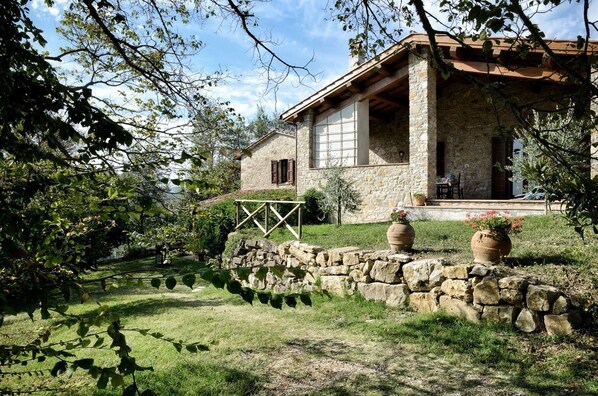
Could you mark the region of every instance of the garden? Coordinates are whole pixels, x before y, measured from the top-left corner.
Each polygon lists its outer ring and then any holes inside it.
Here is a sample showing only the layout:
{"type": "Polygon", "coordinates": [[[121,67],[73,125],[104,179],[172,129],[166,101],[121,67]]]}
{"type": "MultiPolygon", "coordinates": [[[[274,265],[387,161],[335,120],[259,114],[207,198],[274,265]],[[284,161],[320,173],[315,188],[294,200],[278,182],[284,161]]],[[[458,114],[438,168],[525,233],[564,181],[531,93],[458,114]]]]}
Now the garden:
{"type": "MultiPolygon", "coordinates": [[[[399,394],[410,395],[436,393],[515,394],[595,394],[598,390],[598,354],[595,327],[588,326],[569,337],[549,337],[544,334],[521,334],[512,329],[487,323],[475,324],[441,314],[420,314],[365,300],[359,296],[341,298],[312,293],[309,306],[299,303],[294,308],[284,304],[280,310],[260,303],[257,298],[250,305],[240,297],[200,279],[207,265],[185,258],[173,257],[171,265],[165,269],[157,267],[154,257],[144,259],[107,262],[86,276],[90,298],[84,303],[71,305],[66,313],[42,320],[38,310],[31,321],[26,314],[6,317],[3,328],[3,343],[27,343],[47,327],[54,329],[45,346],[57,350],[72,351],[75,356],[63,359],[73,361],[79,354],[99,365],[117,364],[118,360],[107,347],[109,337],[103,331],[91,329],[81,339],[89,341],[83,350],[79,336],[65,324],[70,314],[93,317],[104,306],[113,315],[122,317],[122,332],[126,337],[136,364],[143,369],[135,374],[139,387],[163,394],[254,394],[258,395],[291,394],[331,395],[350,394],[399,394]],[[110,278],[114,273],[127,274],[119,279],[110,278]],[[189,282],[190,274],[198,274],[197,281],[189,282]],[[108,276],[105,283],[96,281],[108,276]]],[[[595,244],[583,242],[558,216],[527,217],[520,233],[513,236],[513,253],[499,265],[507,270],[534,276],[563,288],[590,307],[596,296],[598,277],[595,266],[598,254],[595,244]]],[[[43,376],[49,394],[120,394],[119,382],[108,381],[97,389],[98,380],[82,369],[70,368],[53,377],[46,375],[56,367],[56,358],[43,361],[29,361],[27,365],[3,370],[3,387],[15,387],[21,391],[34,390],[43,376]]],[[[462,222],[413,221],[417,236],[411,254],[417,257],[444,257],[455,263],[472,261],[469,244],[473,230],[462,222]]],[[[326,224],[305,226],[304,241],[328,247],[349,246],[376,249],[388,249],[385,233],[389,223],[337,226],[326,224]]],[[[278,230],[272,238],[273,243],[289,239],[288,231],[278,230]]],[[[255,235],[252,229],[242,235],[255,235]]]]}

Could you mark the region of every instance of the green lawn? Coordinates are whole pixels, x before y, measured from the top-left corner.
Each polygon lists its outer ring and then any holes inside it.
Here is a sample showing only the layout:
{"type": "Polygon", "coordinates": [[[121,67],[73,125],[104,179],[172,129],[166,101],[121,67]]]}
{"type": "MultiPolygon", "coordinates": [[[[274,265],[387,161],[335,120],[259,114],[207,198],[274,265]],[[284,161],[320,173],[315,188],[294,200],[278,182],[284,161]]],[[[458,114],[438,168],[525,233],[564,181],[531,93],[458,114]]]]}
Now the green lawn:
{"type": "MultiPolygon", "coordinates": [[[[487,324],[476,325],[442,315],[422,315],[355,298],[329,298],[314,296],[314,307],[301,306],[279,310],[256,303],[252,306],[225,292],[206,285],[196,286],[194,291],[179,284],[171,291],[164,288],[154,289],[145,281],[143,287],[121,287],[104,292],[96,288],[91,291],[98,301],[123,316],[125,328],[146,328],[163,333],[173,338],[208,345],[209,351],[193,354],[185,351],[178,353],[172,345],[134,332],[126,333],[139,365],[153,366],[155,371],[141,373],[138,377],[141,386],[155,389],[162,395],[274,395],[285,394],[320,395],[413,395],[458,394],[493,395],[598,394],[598,353],[593,335],[584,333],[570,338],[553,339],[542,335],[526,335],[487,324]]],[[[69,380],[64,374],[49,383],[40,376],[17,378],[2,377],[2,384],[26,389],[40,382],[52,386],[67,386],[66,395],[116,395],[118,390],[97,391],[93,380],[77,371],[69,380]]],[[[25,341],[29,333],[39,327],[51,325],[52,321],[30,320],[24,315],[8,318],[1,329],[2,345],[9,339],[25,341]]],[[[105,265],[99,274],[133,269],[148,271],[140,276],[153,277],[151,260],[105,265]]],[[[98,307],[92,301],[71,306],[70,311],[84,314],[98,307]]],[[[85,350],[100,361],[112,361],[112,355],[105,351],[85,350]]],[[[11,370],[41,369],[51,367],[52,361],[11,370]]],[[[73,337],[72,331],[60,330],[53,338],[65,340],[73,337]]],[[[175,262],[173,269],[195,265],[183,259],[175,262]]]]}

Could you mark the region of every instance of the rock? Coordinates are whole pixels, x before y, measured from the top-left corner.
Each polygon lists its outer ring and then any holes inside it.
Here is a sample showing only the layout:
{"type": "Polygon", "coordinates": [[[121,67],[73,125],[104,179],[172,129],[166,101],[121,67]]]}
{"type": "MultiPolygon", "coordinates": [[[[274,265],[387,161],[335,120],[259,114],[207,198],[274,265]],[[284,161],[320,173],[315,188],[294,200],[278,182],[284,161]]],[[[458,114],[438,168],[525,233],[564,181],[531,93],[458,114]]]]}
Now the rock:
{"type": "Polygon", "coordinates": [[[521,308],[523,307],[524,297],[523,292],[515,289],[500,289],[500,298],[504,303],[512,305],[521,308]]]}
{"type": "Polygon", "coordinates": [[[289,248],[288,244],[284,243],[283,243],[278,246],[277,252],[280,257],[284,259],[289,253],[289,248]]]}
{"type": "Polygon", "coordinates": [[[570,308],[570,301],[565,296],[561,295],[554,302],[552,308],[552,314],[557,315],[567,313],[567,312],[570,308]]]}
{"type": "Polygon", "coordinates": [[[499,303],[500,299],[499,289],[497,280],[493,277],[484,277],[482,281],[475,285],[473,292],[473,301],[478,304],[491,305],[496,305],[499,303]]]}
{"type": "Polygon", "coordinates": [[[517,318],[515,324],[518,329],[524,332],[529,333],[535,332],[541,330],[541,319],[537,312],[536,312],[526,308],[522,309],[517,318]]]}
{"type": "Polygon", "coordinates": [[[310,272],[308,272],[304,275],[303,280],[304,282],[302,283],[311,284],[315,284],[316,282],[316,276],[314,276],[314,274],[310,272]]]}
{"type": "Polygon", "coordinates": [[[544,322],[546,329],[547,333],[551,336],[559,336],[568,335],[572,334],[581,322],[581,317],[577,311],[571,311],[573,312],[556,315],[544,315],[544,322]]]}
{"type": "Polygon", "coordinates": [[[335,265],[335,263],[341,263],[343,260],[343,255],[346,253],[358,251],[361,250],[357,247],[356,247],[348,246],[350,247],[345,247],[332,249],[328,250],[329,260],[329,265],[335,265]]]}
{"type": "Polygon", "coordinates": [[[324,249],[320,246],[303,244],[302,243],[301,247],[304,251],[308,253],[317,254],[321,252],[323,252],[324,249]]]}
{"type": "Polygon", "coordinates": [[[372,280],[370,276],[369,275],[365,275],[361,270],[355,269],[349,273],[349,277],[355,282],[366,283],[370,283],[372,280]]]}
{"type": "Polygon", "coordinates": [[[514,323],[520,310],[517,308],[509,305],[493,306],[484,306],[482,314],[482,319],[496,323],[512,326],[514,323]]]}
{"type": "Polygon", "coordinates": [[[268,272],[266,275],[265,281],[268,286],[271,286],[279,282],[279,278],[271,272],[268,272]]]}
{"type": "Polygon", "coordinates": [[[233,257],[232,260],[232,265],[236,267],[242,266],[243,262],[244,264],[244,259],[240,257],[233,257]]]}
{"type": "Polygon", "coordinates": [[[292,245],[289,248],[289,253],[296,258],[301,262],[304,264],[308,264],[311,260],[315,261],[316,255],[312,253],[309,253],[305,252],[301,249],[292,245]]]}
{"type": "Polygon", "coordinates": [[[405,284],[391,285],[379,282],[369,283],[370,284],[358,283],[357,288],[364,298],[368,300],[383,301],[390,306],[402,306],[408,304],[409,294],[409,290],[405,284]]]}
{"type": "Polygon", "coordinates": [[[413,260],[410,256],[405,254],[401,254],[397,253],[398,254],[392,254],[387,256],[387,260],[396,262],[401,263],[407,263],[413,260]]]}
{"type": "Polygon", "coordinates": [[[326,251],[322,251],[322,252],[317,253],[316,258],[316,262],[319,266],[324,267],[327,265],[329,257],[327,252],[326,251]]]}
{"type": "Polygon", "coordinates": [[[294,257],[290,256],[288,257],[287,258],[287,266],[295,268],[299,268],[303,263],[298,259],[294,257]]]}
{"type": "Polygon", "coordinates": [[[428,291],[436,286],[440,286],[445,277],[442,274],[442,268],[445,261],[441,259],[425,259],[411,262],[403,265],[403,275],[410,290],[415,292],[420,291],[428,291]],[[430,276],[434,273],[434,277],[430,276]]]}
{"type": "Polygon", "coordinates": [[[332,294],[340,296],[344,296],[348,288],[349,278],[348,276],[321,276],[320,278],[321,282],[321,286],[322,290],[325,290],[332,294]]]}
{"type": "Polygon", "coordinates": [[[320,269],[320,273],[323,275],[348,275],[350,271],[349,267],[345,265],[341,265],[337,266],[325,267],[320,269]]]}
{"type": "Polygon", "coordinates": [[[439,296],[443,294],[442,290],[440,286],[436,286],[438,287],[434,287],[429,293],[435,297],[438,301],[439,296]]]}
{"type": "Polygon", "coordinates": [[[499,282],[499,288],[504,289],[520,290],[523,291],[528,286],[529,282],[528,280],[522,277],[518,276],[512,276],[499,279],[498,284],[499,282]]]}
{"type": "Polygon", "coordinates": [[[250,274],[248,277],[248,282],[251,288],[255,289],[262,290],[266,288],[266,286],[265,282],[258,279],[254,274],[250,274]]]}
{"type": "Polygon", "coordinates": [[[424,292],[411,293],[409,297],[410,305],[413,309],[419,312],[423,312],[427,313],[432,312],[436,312],[439,308],[439,304],[436,296],[431,292],[428,293],[424,292]]]}
{"type": "Polygon", "coordinates": [[[369,275],[374,264],[374,261],[372,260],[366,260],[362,265],[361,269],[364,274],[365,275],[369,275]]]}
{"type": "Polygon", "coordinates": [[[360,252],[350,252],[343,255],[343,265],[347,266],[352,267],[358,266],[360,263],[360,252]]]}
{"type": "Polygon", "coordinates": [[[442,269],[436,269],[434,270],[433,270],[429,277],[429,283],[432,285],[441,285],[442,283],[445,279],[442,269]]]}
{"type": "Polygon", "coordinates": [[[456,299],[446,295],[442,295],[440,298],[440,309],[444,310],[448,315],[464,318],[470,321],[478,322],[480,318],[480,311],[471,304],[459,299],[456,299]]]}
{"type": "Polygon", "coordinates": [[[530,285],[528,288],[526,298],[526,304],[529,309],[542,312],[550,311],[553,303],[560,296],[560,291],[554,287],[545,285],[530,285]]]}
{"type": "Polygon", "coordinates": [[[272,289],[274,293],[279,294],[284,294],[288,291],[288,287],[282,284],[275,284],[272,289]]]}
{"type": "Polygon", "coordinates": [[[372,252],[364,253],[363,258],[365,260],[373,260],[371,261],[380,260],[387,260],[388,256],[390,255],[390,251],[374,251],[372,252]]]}
{"type": "Polygon", "coordinates": [[[277,250],[277,246],[271,242],[265,239],[263,240],[258,241],[258,246],[267,252],[272,252],[277,250]]]}
{"type": "Polygon", "coordinates": [[[447,279],[442,283],[441,288],[442,292],[451,297],[458,298],[468,303],[473,302],[473,291],[471,285],[468,281],[464,280],[452,279],[447,279]]]}
{"type": "Polygon", "coordinates": [[[386,261],[376,260],[372,268],[369,273],[370,277],[375,281],[377,281],[391,284],[394,283],[398,283],[402,280],[398,274],[399,273],[401,264],[399,263],[391,263],[386,261]]]}
{"type": "Polygon", "coordinates": [[[386,286],[386,305],[395,307],[404,306],[408,305],[409,301],[410,292],[406,284],[387,285],[386,286]]]}
{"type": "Polygon", "coordinates": [[[245,246],[247,249],[251,249],[256,248],[259,246],[258,243],[258,241],[250,239],[247,239],[245,242],[245,246]]]}
{"type": "Polygon", "coordinates": [[[482,264],[476,264],[470,272],[470,276],[473,276],[484,277],[490,273],[492,272],[490,268],[482,264]]]}
{"type": "Polygon", "coordinates": [[[469,273],[472,269],[474,265],[466,264],[460,264],[462,265],[457,265],[443,266],[442,270],[444,277],[450,279],[468,279],[469,273]]]}

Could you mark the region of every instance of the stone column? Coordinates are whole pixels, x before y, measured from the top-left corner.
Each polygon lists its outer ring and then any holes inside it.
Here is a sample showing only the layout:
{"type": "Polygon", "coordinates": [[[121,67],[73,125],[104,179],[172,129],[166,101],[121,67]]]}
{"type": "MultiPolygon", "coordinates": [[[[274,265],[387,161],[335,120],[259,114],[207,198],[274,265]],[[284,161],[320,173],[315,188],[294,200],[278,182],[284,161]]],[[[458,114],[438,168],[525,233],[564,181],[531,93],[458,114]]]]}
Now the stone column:
{"type": "Polygon", "coordinates": [[[421,192],[426,193],[427,197],[435,198],[437,128],[436,72],[431,66],[429,61],[428,50],[424,49],[419,53],[411,53],[409,57],[409,169],[411,181],[410,193],[421,192]]]}
{"type": "Polygon", "coordinates": [[[312,132],[314,121],[314,114],[313,110],[309,110],[304,115],[303,122],[298,126],[296,134],[297,153],[296,156],[296,178],[297,182],[296,187],[298,197],[303,194],[307,188],[307,179],[309,176],[309,170],[313,165],[311,162],[313,146],[312,142],[313,136],[312,132]]]}

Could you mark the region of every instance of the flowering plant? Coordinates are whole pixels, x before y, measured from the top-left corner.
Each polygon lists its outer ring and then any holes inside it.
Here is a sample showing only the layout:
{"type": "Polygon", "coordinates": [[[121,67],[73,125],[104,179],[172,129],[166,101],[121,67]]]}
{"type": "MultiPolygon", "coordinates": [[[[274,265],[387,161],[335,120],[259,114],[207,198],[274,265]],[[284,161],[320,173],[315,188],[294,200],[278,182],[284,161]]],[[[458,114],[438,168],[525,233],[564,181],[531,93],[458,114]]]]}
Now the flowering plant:
{"type": "Polygon", "coordinates": [[[523,217],[511,217],[508,212],[502,212],[491,210],[479,215],[466,214],[466,218],[465,223],[475,229],[480,230],[484,230],[502,234],[517,233],[521,231],[521,225],[524,219],[523,217]]]}
{"type": "Polygon", "coordinates": [[[391,213],[391,221],[405,224],[409,223],[409,217],[408,219],[409,212],[405,210],[396,208],[393,208],[392,212],[391,213]]]}

